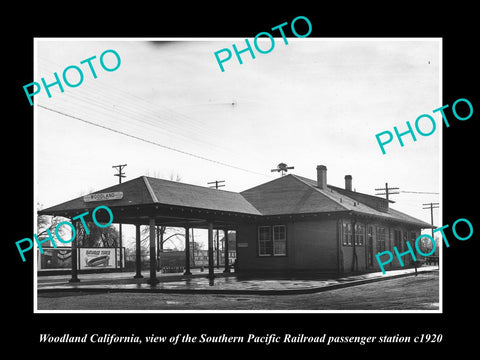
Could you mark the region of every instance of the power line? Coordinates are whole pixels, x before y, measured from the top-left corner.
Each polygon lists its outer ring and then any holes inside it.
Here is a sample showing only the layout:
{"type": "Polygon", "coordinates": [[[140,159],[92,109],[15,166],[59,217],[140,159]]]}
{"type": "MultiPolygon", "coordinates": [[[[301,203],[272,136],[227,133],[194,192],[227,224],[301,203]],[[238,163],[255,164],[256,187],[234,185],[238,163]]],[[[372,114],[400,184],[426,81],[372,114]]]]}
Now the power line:
{"type": "MultiPolygon", "coordinates": [[[[115,118],[115,123],[117,126],[121,123],[130,127],[136,127],[137,130],[150,132],[154,131],[157,132],[159,125],[162,129],[162,133],[168,133],[168,137],[173,137],[198,143],[203,146],[214,147],[222,151],[226,150],[199,138],[193,138],[201,133],[190,123],[185,123],[183,127],[179,125],[179,121],[173,118],[174,121],[167,122],[162,116],[156,117],[152,114],[145,113],[144,109],[141,111],[137,111],[127,108],[123,100],[120,105],[113,103],[101,102],[96,99],[103,98],[103,95],[96,98],[83,97],[76,94],[71,97],[80,102],[87,103],[89,109],[94,109],[95,116],[104,115],[107,121],[112,121],[111,117],[113,111],[115,118]],[[152,130],[146,130],[146,126],[152,130]]],[[[70,112],[75,104],[83,112],[82,116],[90,116],[85,112],[86,108],[84,104],[78,103],[72,101],[68,104],[70,112]]],[[[202,135],[205,139],[209,134],[203,131],[202,135]]]]}
{"type": "MultiPolygon", "coordinates": [[[[145,116],[149,116],[154,118],[155,124],[164,117],[165,118],[176,120],[167,124],[170,126],[178,127],[182,132],[189,131],[193,133],[198,133],[205,130],[204,124],[193,118],[164,106],[149,101],[130,92],[121,89],[117,87],[111,88],[105,88],[101,82],[95,82],[87,89],[84,87],[79,87],[76,91],[69,94],[70,98],[81,100],[96,102],[98,106],[104,106],[110,101],[113,106],[117,109],[121,107],[125,108],[126,105],[136,108],[145,116]],[[186,129],[177,125],[181,123],[187,125],[186,129]],[[85,96],[85,91],[91,96],[85,96]],[[162,112],[159,119],[158,112],[162,112]],[[98,101],[101,97],[102,101],[98,101]],[[92,98],[92,92],[94,95],[92,98]],[[131,101],[132,99],[137,101],[131,101]]],[[[55,61],[40,56],[36,58],[42,62],[52,64],[57,68],[63,67],[55,61]]],[[[47,65],[48,71],[52,73],[55,71],[53,67],[47,65]]],[[[131,112],[136,110],[128,110],[131,112]]],[[[110,107],[109,111],[113,110],[110,107]]]]}
{"type": "MultiPolygon", "coordinates": [[[[71,109],[75,102],[88,103],[98,109],[94,111],[96,117],[100,110],[104,112],[107,111],[106,115],[113,115],[110,113],[115,112],[115,127],[118,127],[118,122],[122,120],[131,127],[132,126],[142,127],[145,122],[152,127],[155,132],[160,125],[162,129],[162,133],[169,132],[171,136],[197,143],[205,146],[217,148],[223,152],[233,150],[224,148],[216,144],[209,143],[203,139],[216,136],[216,134],[211,135],[209,130],[203,122],[159,104],[151,102],[119,88],[120,87],[106,88],[99,82],[94,82],[87,88],[81,87],[70,93],[69,94],[68,112],[72,113],[71,109]],[[137,124],[132,122],[132,116],[137,124]],[[127,119],[120,119],[124,117],[127,119]]],[[[53,68],[59,68],[63,66],[50,59],[39,56],[37,60],[46,64],[47,69],[53,69],[46,72],[54,72],[53,68]]],[[[87,107],[82,104],[77,104],[82,110],[91,109],[92,106],[87,107]]],[[[75,115],[86,117],[90,116],[85,113],[75,115]]],[[[61,101],[66,97],[61,97],[56,100],[61,101]]]]}
{"type": "MultiPolygon", "coordinates": [[[[58,107],[65,98],[59,96],[55,107],[59,110],[87,119],[93,116],[97,119],[101,114],[103,124],[131,133],[130,128],[135,127],[137,136],[151,137],[154,131],[162,136],[168,136],[168,141],[176,139],[219,151],[224,154],[229,153],[233,156],[238,156],[238,148],[233,148],[208,141],[208,139],[217,138],[217,133],[203,123],[202,124],[194,118],[171,110],[166,107],[149,102],[116,88],[106,90],[98,89],[96,83],[94,87],[88,90],[88,95],[82,87],[68,95],[68,105],[58,107]],[[140,100],[132,103],[132,98],[140,100]],[[73,112],[73,107],[78,108],[73,112]]],[[[167,140],[158,140],[162,142],[167,140]]]]}
{"type": "Polygon", "coordinates": [[[440,194],[437,192],[425,192],[409,191],[399,191],[402,193],[409,193],[424,194],[440,194]]]}
{"type": "Polygon", "coordinates": [[[102,125],[71,115],[60,111],[49,108],[39,104],[36,105],[40,107],[50,111],[81,121],[88,124],[108,130],[116,133],[136,139],[147,143],[155,145],[165,149],[173,151],[207,161],[217,164],[257,175],[268,177],[267,175],[261,173],[246,169],[219,161],[208,158],[185,151],[178,149],[165,145],[149,140],[118,130],[102,125]]]}
{"type": "MultiPolygon", "coordinates": [[[[157,102],[151,101],[132,92],[123,90],[120,86],[107,87],[101,82],[92,82],[86,87],[80,87],[69,93],[68,97],[62,96],[55,99],[56,109],[87,119],[94,117],[98,122],[129,133],[131,128],[135,127],[135,134],[140,137],[153,138],[153,132],[158,133],[167,139],[159,138],[157,142],[172,142],[177,139],[181,142],[185,141],[205,148],[219,150],[225,157],[227,153],[234,157],[239,156],[238,147],[233,148],[230,144],[209,142],[208,139],[223,137],[218,135],[217,130],[208,126],[204,121],[200,121],[194,116],[181,113],[157,102]],[[69,101],[66,106],[58,106],[65,100],[69,101]],[[77,111],[73,111],[72,106],[78,106],[77,111]]],[[[51,69],[43,72],[51,73],[64,66],[50,59],[38,55],[39,67],[51,69]]],[[[248,144],[252,144],[249,137],[243,137],[242,142],[248,144]]]]}

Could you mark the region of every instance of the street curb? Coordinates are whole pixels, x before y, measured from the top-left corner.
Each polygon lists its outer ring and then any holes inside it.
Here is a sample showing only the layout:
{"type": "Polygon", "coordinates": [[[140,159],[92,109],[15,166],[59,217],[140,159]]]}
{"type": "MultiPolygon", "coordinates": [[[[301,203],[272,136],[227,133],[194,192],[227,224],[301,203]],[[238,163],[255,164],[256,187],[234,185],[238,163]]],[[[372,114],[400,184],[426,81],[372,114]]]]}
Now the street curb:
{"type": "MultiPolygon", "coordinates": [[[[226,289],[169,289],[152,287],[138,288],[124,288],[120,287],[114,288],[84,287],[60,288],[49,288],[37,289],[38,294],[47,293],[77,292],[117,293],[152,293],[175,294],[204,294],[218,295],[222,294],[231,295],[282,295],[307,294],[316,293],[338,289],[382,281],[410,276],[415,276],[414,272],[411,273],[401,274],[374,278],[349,281],[318,287],[299,289],[272,290],[226,289]]],[[[434,272],[438,270],[427,270],[419,272],[419,274],[434,272]]]]}

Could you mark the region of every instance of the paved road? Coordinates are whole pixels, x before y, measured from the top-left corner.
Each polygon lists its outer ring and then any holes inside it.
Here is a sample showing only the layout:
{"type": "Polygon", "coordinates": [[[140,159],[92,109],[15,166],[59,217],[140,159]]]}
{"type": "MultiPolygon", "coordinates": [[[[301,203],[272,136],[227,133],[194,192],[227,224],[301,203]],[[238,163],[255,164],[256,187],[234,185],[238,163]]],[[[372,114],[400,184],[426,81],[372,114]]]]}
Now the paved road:
{"type": "Polygon", "coordinates": [[[45,310],[439,310],[439,281],[438,270],[433,272],[421,273],[417,276],[411,276],[311,294],[293,295],[276,295],[192,294],[122,293],[95,292],[91,293],[73,292],[39,293],[38,298],[38,310],[45,310]]]}

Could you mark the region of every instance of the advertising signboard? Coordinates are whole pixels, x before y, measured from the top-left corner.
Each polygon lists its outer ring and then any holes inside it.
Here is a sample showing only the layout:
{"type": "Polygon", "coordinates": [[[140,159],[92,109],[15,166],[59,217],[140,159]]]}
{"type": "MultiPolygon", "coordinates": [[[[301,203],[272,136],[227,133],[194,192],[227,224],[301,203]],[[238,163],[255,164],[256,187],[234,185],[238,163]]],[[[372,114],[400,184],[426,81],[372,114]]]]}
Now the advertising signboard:
{"type": "Polygon", "coordinates": [[[43,255],[38,252],[39,258],[39,270],[67,269],[71,268],[71,248],[64,249],[58,248],[52,248],[50,249],[44,249],[43,255]]]}
{"type": "Polygon", "coordinates": [[[115,252],[116,248],[79,248],[79,263],[80,269],[89,269],[102,268],[100,269],[109,268],[115,268],[116,256],[115,252]]]}

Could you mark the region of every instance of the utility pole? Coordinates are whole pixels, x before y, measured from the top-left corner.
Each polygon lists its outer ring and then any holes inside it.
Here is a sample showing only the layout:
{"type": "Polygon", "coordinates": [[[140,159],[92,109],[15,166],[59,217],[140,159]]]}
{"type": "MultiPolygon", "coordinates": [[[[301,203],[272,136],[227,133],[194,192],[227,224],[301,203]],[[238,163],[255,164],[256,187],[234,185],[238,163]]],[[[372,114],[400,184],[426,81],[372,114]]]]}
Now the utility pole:
{"type": "Polygon", "coordinates": [[[431,220],[432,230],[431,228],[432,234],[432,239],[433,237],[433,228],[434,224],[433,219],[433,209],[438,208],[439,208],[439,203],[426,203],[421,205],[426,206],[428,207],[423,207],[423,209],[430,209],[431,215],[431,220]]]}
{"type": "MultiPolygon", "coordinates": [[[[432,224],[431,235],[433,240],[436,244],[434,237],[433,226],[434,226],[433,217],[433,209],[438,208],[439,208],[439,203],[434,203],[430,202],[432,203],[421,204],[424,206],[428,206],[427,207],[423,207],[423,209],[430,209],[431,215],[431,226],[432,224]]],[[[438,267],[440,261],[438,259],[438,267]]]]}
{"type": "MultiPolygon", "coordinates": [[[[119,227],[119,238],[120,258],[120,270],[123,271],[123,253],[122,234],[122,225],[120,222],[119,227]]],[[[122,180],[122,178],[126,177],[124,171],[123,173],[122,169],[128,165],[126,164],[122,164],[124,165],[116,165],[111,167],[114,168],[118,170],[118,174],[114,174],[114,176],[118,176],[119,178],[119,184],[121,184],[122,180]]]]}
{"type": "Polygon", "coordinates": [[[118,170],[118,174],[114,174],[114,176],[118,176],[119,178],[119,184],[121,183],[121,179],[125,177],[126,177],[124,172],[122,171],[125,166],[126,168],[127,164],[122,164],[124,165],[118,165],[112,166],[112,168],[116,168],[118,170]]]}
{"type": "Polygon", "coordinates": [[[224,183],[226,181],[224,180],[219,180],[221,181],[216,180],[216,181],[206,183],[210,185],[211,184],[216,184],[209,187],[212,188],[218,189],[220,187],[224,187],[225,185],[220,183],[224,183]]]}
{"type": "MultiPolygon", "coordinates": [[[[220,258],[219,239],[219,231],[220,230],[216,229],[216,257],[217,269],[219,269],[220,265],[220,258]]],[[[224,187],[226,185],[221,183],[225,183],[225,180],[219,180],[221,181],[216,180],[216,181],[206,183],[209,184],[216,184],[212,186],[209,187],[217,189],[220,187],[224,187]]]]}
{"type": "Polygon", "coordinates": [[[386,200],[389,201],[389,195],[398,194],[400,193],[398,192],[392,192],[389,190],[399,190],[399,188],[397,187],[388,187],[388,183],[385,183],[385,188],[377,188],[374,190],[379,191],[386,191],[382,193],[378,193],[375,195],[386,195],[386,200]]]}

